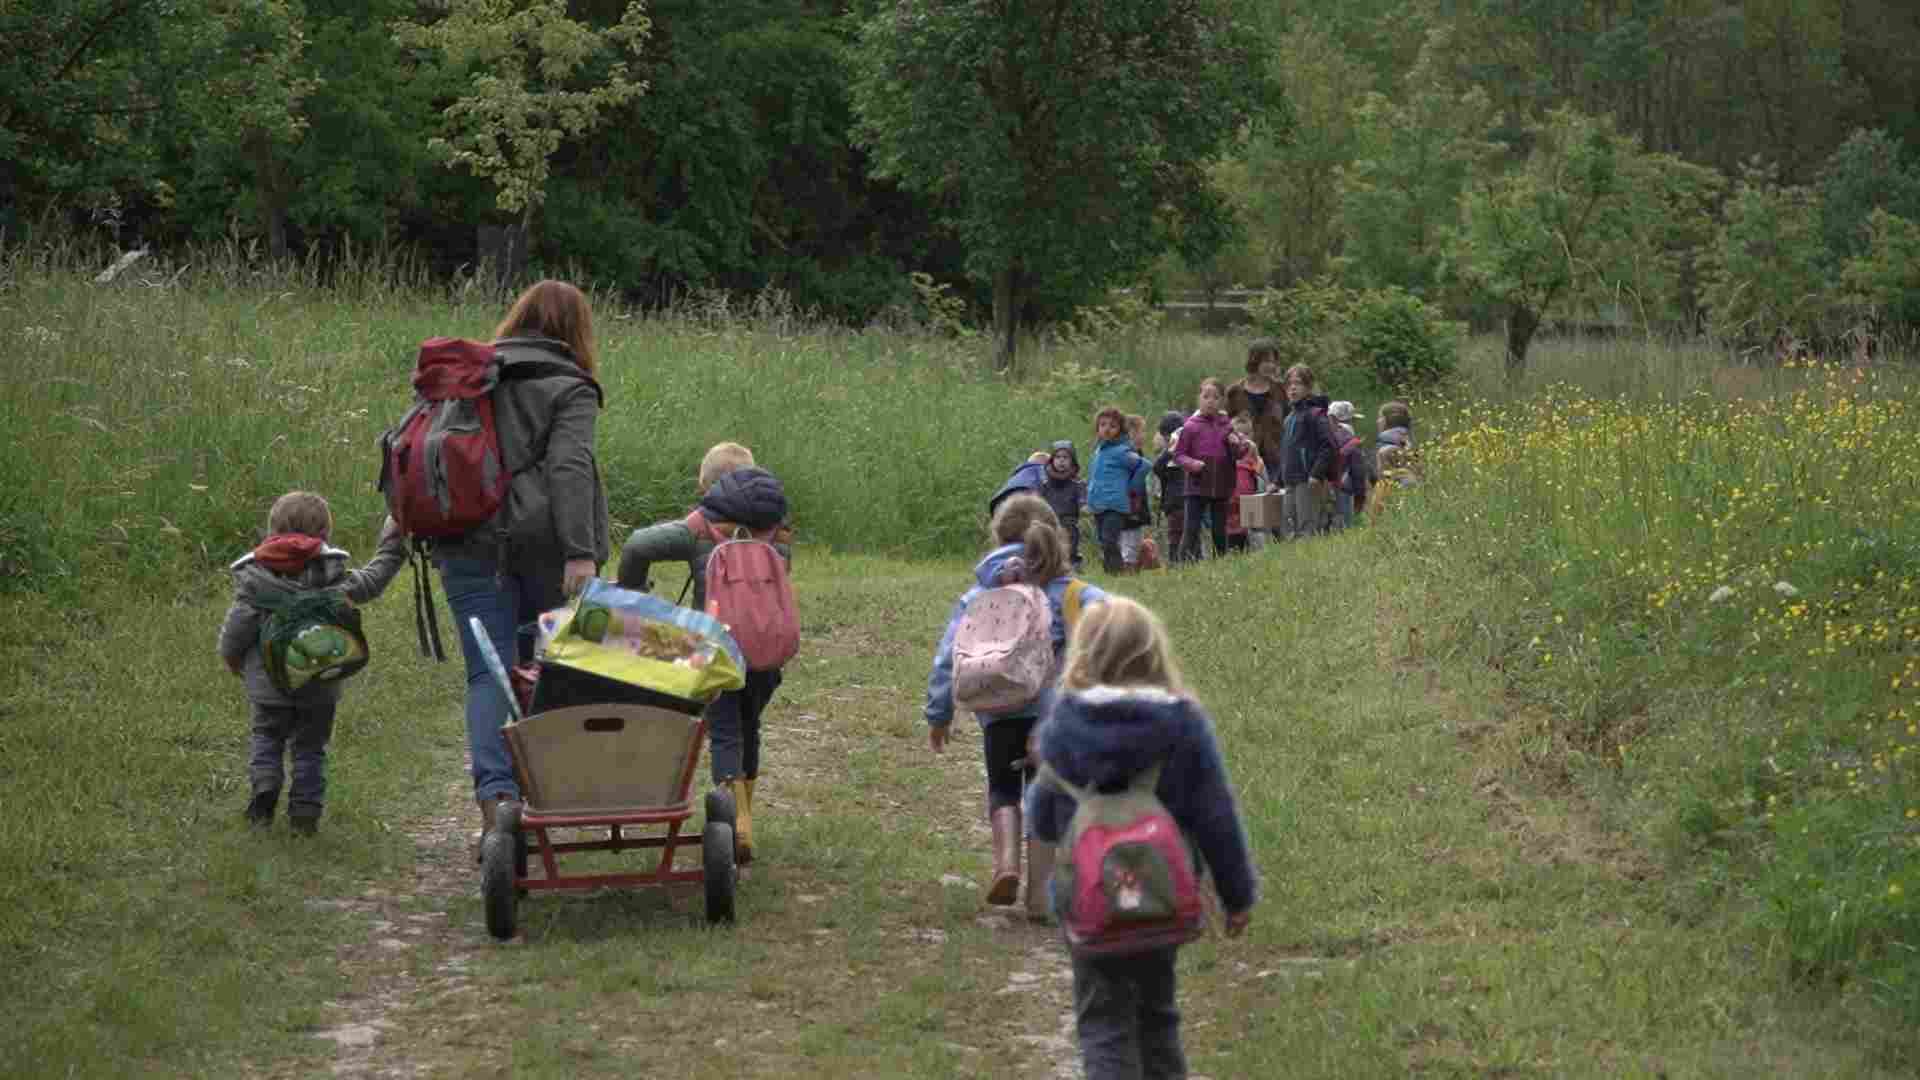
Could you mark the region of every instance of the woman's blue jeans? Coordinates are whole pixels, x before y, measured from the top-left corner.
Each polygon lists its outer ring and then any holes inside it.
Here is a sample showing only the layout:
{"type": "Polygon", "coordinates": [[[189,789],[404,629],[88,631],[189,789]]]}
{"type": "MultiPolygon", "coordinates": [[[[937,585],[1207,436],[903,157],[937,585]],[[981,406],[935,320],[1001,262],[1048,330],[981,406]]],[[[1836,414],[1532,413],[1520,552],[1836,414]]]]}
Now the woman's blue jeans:
{"type": "Polygon", "coordinates": [[[473,636],[469,620],[478,616],[501,661],[509,667],[532,658],[536,599],[521,578],[505,571],[495,560],[446,558],[439,561],[443,589],[457,625],[467,676],[465,722],[476,799],[483,801],[501,797],[519,799],[520,794],[501,729],[509,719],[508,697],[489,670],[473,636]]]}

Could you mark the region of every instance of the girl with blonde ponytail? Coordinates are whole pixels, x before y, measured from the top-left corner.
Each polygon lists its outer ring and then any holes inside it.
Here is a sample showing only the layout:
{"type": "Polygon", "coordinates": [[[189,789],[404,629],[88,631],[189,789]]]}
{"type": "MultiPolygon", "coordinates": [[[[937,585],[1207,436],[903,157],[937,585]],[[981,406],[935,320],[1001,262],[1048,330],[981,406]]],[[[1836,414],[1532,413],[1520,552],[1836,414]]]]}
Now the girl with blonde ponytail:
{"type": "MultiPolygon", "coordinates": [[[[935,654],[924,711],[932,750],[944,752],[955,708],[953,694],[953,645],[956,631],[969,603],[984,592],[1009,585],[1031,585],[1045,593],[1051,617],[1050,631],[1056,666],[1080,614],[1105,600],[1105,592],[1071,576],[1069,542],[1052,509],[1037,494],[1011,494],[997,503],[989,528],[990,550],[974,568],[974,580],[956,603],[935,654]]],[[[1050,706],[1054,695],[1050,687],[1031,703],[1007,713],[974,713],[982,728],[987,778],[987,804],[993,844],[993,876],[985,897],[990,905],[1010,905],[1016,900],[1021,885],[1022,793],[1029,772],[1025,753],[1032,730],[1050,706]]],[[[1045,882],[1052,869],[1052,846],[1029,844],[1028,910],[1035,917],[1045,918],[1045,882]]]]}

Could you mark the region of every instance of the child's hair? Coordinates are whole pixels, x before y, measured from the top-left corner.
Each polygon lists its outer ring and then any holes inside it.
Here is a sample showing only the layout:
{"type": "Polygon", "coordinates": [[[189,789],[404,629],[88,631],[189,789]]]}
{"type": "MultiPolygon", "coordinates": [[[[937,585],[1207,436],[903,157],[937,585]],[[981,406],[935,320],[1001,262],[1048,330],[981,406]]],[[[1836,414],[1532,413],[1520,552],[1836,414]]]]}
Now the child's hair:
{"type": "Polygon", "coordinates": [[[699,468],[697,485],[703,494],[724,475],[736,469],[754,466],[756,461],[750,449],[740,443],[728,441],[716,444],[705,453],[699,468]]]}
{"type": "Polygon", "coordinates": [[[1101,421],[1111,419],[1120,430],[1125,431],[1126,419],[1124,415],[1117,407],[1107,406],[1098,411],[1094,418],[1093,425],[1096,438],[1097,438],[1101,421]]]}
{"type": "Polygon", "coordinates": [[[1082,690],[1098,685],[1155,687],[1183,697],[1187,692],[1162,621],[1142,604],[1124,596],[1109,594],[1103,603],[1089,607],[1079,619],[1067,647],[1060,684],[1068,690],[1082,690]]]}
{"type": "Polygon", "coordinates": [[[268,519],[268,532],[272,535],[296,533],[325,539],[329,535],[332,521],[329,505],[320,494],[304,491],[293,491],[280,496],[271,507],[268,519]]]}
{"type": "Polygon", "coordinates": [[[1283,377],[1285,381],[1291,381],[1297,377],[1308,390],[1315,388],[1316,380],[1313,370],[1305,364],[1295,364],[1287,369],[1283,377]]]}
{"type": "Polygon", "coordinates": [[[990,525],[990,536],[995,546],[1020,542],[1024,547],[1023,558],[1026,568],[1026,582],[1040,586],[1067,573],[1070,565],[1067,541],[1054,512],[1044,499],[1030,492],[1021,492],[1005,499],[994,513],[990,525]]]}
{"type": "Polygon", "coordinates": [[[597,376],[597,360],[594,348],[590,305],[581,290],[565,282],[547,279],[528,287],[519,297],[494,332],[495,340],[517,337],[543,337],[560,341],[568,346],[579,366],[590,376],[597,376]]]}
{"type": "Polygon", "coordinates": [[[1387,429],[1398,427],[1411,428],[1412,422],[1409,406],[1405,402],[1394,400],[1382,404],[1378,412],[1381,426],[1387,429]]]}
{"type": "Polygon", "coordinates": [[[1279,343],[1273,338],[1258,338],[1249,343],[1245,368],[1247,374],[1256,374],[1261,366],[1266,360],[1271,359],[1277,363],[1280,355],[1279,343]]]}
{"type": "Polygon", "coordinates": [[[1137,448],[1143,444],[1146,427],[1146,422],[1143,416],[1136,414],[1127,414],[1124,418],[1124,429],[1137,448]]]}

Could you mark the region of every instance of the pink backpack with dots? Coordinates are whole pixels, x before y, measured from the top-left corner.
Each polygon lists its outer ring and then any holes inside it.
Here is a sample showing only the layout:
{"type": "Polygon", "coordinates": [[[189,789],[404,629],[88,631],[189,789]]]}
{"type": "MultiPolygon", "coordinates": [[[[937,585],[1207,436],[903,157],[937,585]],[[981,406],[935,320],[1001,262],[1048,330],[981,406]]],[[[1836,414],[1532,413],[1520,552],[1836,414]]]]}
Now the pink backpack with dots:
{"type": "Polygon", "coordinates": [[[1053,674],[1054,662],[1051,635],[1051,609],[1045,592],[1035,585],[1015,584],[985,590],[970,600],[956,629],[952,646],[954,706],[976,712],[1005,713],[1024,707],[1037,699],[1053,674]]]}

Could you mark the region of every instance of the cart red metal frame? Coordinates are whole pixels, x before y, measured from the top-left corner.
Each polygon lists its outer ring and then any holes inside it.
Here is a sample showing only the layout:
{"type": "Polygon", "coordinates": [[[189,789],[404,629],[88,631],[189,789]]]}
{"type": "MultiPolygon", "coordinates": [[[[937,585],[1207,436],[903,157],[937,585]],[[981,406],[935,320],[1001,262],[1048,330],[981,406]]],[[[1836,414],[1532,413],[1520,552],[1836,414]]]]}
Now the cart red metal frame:
{"type": "Polygon", "coordinates": [[[733,829],[736,811],[729,793],[714,789],[704,797],[705,822],[696,834],[682,830],[694,813],[693,787],[707,733],[705,716],[686,707],[608,703],[563,706],[530,716],[504,729],[506,747],[526,803],[502,803],[481,846],[481,888],[489,931],[497,938],[513,937],[517,924],[517,900],[532,892],[702,883],[708,923],[732,922],[736,876],[733,829]],[[565,874],[560,867],[561,856],[584,852],[658,849],[659,857],[650,870],[565,874]],[[561,839],[553,834],[564,829],[608,830],[603,837],[561,839]],[[695,847],[699,865],[676,868],[676,854],[684,847],[695,847]],[[678,775],[645,771],[649,759],[664,767],[678,757],[678,775]],[[530,872],[529,846],[538,852],[539,875],[530,872]],[[630,787],[629,777],[644,778],[630,787]]]}
{"type": "MultiPolygon", "coordinates": [[[[702,882],[705,877],[705,867],[676,870],[673,865],[677,848],[700,845],[698,836],[682,837],[680,828],[693,814],[691,787],[701,754],[689,753],[680,782],[681,799],[678,803],[657,809],[601,814],[543,814],[524,809],[519,818],[520,828],[534,837],[544,877],[529,877],[522,870],[515,875],[515,886],[526,891],[641,886],[702,882]],[[654,870],[642,872],[563,875],[558,868],[559,854],[592,851],[616,851],[661,848],[660,858],[654,870]],[[549,834],[552,829],[608,827],[610,835],[606,839],[557,841],[549,834]],[[624,826],[665,826],[665,835],[629,836],[621,832],[624,826]]],[[[508,748],[523,791],[533,790],[510,741],[508,748]]],[[[707,727],[704,715],[697,720],[691,737],[696,747],[703,745],[707,727]]]]}

